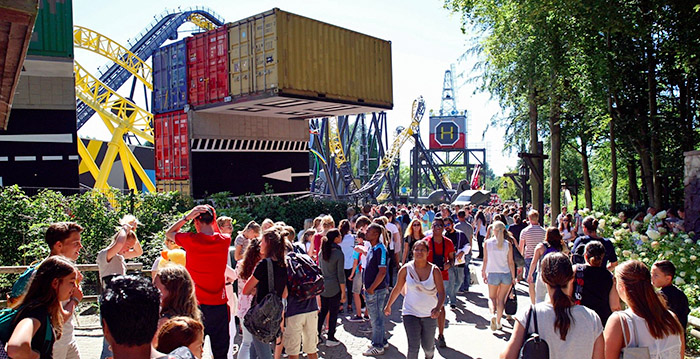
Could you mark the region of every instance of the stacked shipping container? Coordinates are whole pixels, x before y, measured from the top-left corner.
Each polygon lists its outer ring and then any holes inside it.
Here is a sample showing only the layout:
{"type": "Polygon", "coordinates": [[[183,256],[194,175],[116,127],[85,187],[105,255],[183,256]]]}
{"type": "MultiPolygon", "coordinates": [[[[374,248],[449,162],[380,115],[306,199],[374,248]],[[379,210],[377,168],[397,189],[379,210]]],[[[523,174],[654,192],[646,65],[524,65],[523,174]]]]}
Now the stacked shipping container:
{"type": "Polygon", "coordinates": [[[226,25],[216,29],[190,37],[186,39],[187,57],[187,76],[189,87],[188,92],[190,105],[198,106],[223,102],[229,95],[228,45],[228,31],[226,25]]]}
{"type": "Polygon", "coordinates": [[[156,180],[185,180],[189,179],[189,146],[188,123],[188,114],[182,111],[168,112],[170,113],[157,114],[154,118],[156,170],[156,180]]]}
{"type": "Polygon", "coordinates": [[[185,39],[161,48],[153,55],[153,84],[152,105],[153,113],[158,114],[183,109],[187,103],[187,53],[185,39]]]}

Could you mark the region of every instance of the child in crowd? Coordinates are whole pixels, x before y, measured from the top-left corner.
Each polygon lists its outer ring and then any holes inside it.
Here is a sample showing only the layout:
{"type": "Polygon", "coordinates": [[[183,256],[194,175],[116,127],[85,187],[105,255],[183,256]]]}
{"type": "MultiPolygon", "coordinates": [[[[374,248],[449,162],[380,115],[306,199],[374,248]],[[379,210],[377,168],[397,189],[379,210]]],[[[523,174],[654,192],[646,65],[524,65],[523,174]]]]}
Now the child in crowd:
{"type": "MultiPolygon", "coordinates": [[[[35,272],[25,295],[14,306],[17,312],[13,321],[12,335],[7,339],[7,355],[11,358],[52,358],[54,342],[62,336],[64,323],[70,314],[62,308],[61,301],[69,301],[77,287],[78,271],[74,264],[64,257],[57,255],[45,259],[38,267],[35,272]]],[[[0,352],[5,344],[0,340],[0,352]]]]}
{"type": "Polygon", "coordinates": [[[673,285],[676,269],[674,264],[667,260],[662,260],[654,263],[651,270],[651,280],[654,287],[659,288],[661,292],[665,297],[669,308],[677,317],[684,329],[687,327],[688,317],[690,312],[688,298],[680,289],[673,285]]]}
{"type": "Polygon", "coordinates": [[[194,356],[198,359],[202,358],[204,342],[204,327],[201,321],[184,316],[174,317],[166,321],[159,329],[157,335],[157,343],[156,350],[162,353],[170,353],[183,346],[186,346],[194,356]]]}
{"type": "Polygon", "coordinates": [[[99,252],[96,260],[98,267],[100,279],[103,287],[107,284],[112,277],[126,274],[126,260],[138,257],[143,254],[143,250],[139,242],[135,231],[139,222],[131,215],[126,215],[119,222],[121,227],[113,238],[108,246],[99,252]]]}

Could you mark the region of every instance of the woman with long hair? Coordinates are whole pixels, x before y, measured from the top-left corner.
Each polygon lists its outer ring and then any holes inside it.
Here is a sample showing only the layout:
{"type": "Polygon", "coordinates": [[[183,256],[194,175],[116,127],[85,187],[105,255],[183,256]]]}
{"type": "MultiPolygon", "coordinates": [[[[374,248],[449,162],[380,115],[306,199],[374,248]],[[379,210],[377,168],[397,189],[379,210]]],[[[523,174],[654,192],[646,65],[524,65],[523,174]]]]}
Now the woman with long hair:
{"type": "MultiPolygon", "coordinates": [[[[250,295],[256,293],[250,306],[257,305],[268,293],[273,293],[282,298],[287,298],[287,273],[285,261],[285,252],[286,248],[285,243],[278,232],[275,228],[271,228],[264,232],[260,245],[260,250],[262,259],[257,265],[243,288],[243,295],[250,295]],[[268,288],[269,284],[268,281],[269,276],[267,262],[269,259],[272,263],[273,288],[268,288]]],[[[264,359],[272,359],[272,351],[269,343],[264,343],[253,337],[253,345],[259,358],[264,359]]]]}
{"type": "Polygon", "coordinates": [[[404,264],[413,259],[413,247],[417,241],[422,240],[425,236],[422,229],[422,225],[419,219],[413,219],[407,227],[404,236],[404,245],[402,262],[404,264]]]}
{"type": "Polygon", "coordinates": [[[407,263],[399,270],[397,284],[393,289],[384,308],[384,314],[388,317],[391,313],[391,307],[403,289],[406,288],[402,308],[402,317],[408,340],[408,359],[417,359],[420,347],[422,346],[426,358],[432,358],[435,346],[435,332],[437,325],[437,320],[445,300],[445,288],[439,268],[427,260],[429,250],[428,241],[420,240],[413,245],[414,259],[407,263]]]}
{"type": "Polygon", "coordinates": [[[600,318],[604,326],[611,314],[615,311],[620,310],[620,305],[619,296],[615,287],[612,274],[606,269],[602,267],[603,258],[605,255],[605,248],[599,241],[592,241],[587,244],[585,248],[585,258],[586,264],[579,264],[575,265],[574,269],[577,275],[577,282],[575,282],[573,299],[579,304],[583,305],[595,311],[600,318]]]}
{"type": "Polygon", "coordinates": [[[561,235],[568,247],[568,243],[574,239],[574,235],[572,225],[573,216],[569,213],[564,216],[560,219],[558,228],[561,235]]]}
{"type": "Polygon", "coordinates": [[[251,240],[259,237],[261,232],[261,227],[258,223],[254,221],[250,221],[238,235],[235,239],[234,244],[235,250],[234,255],[234,259],[239,262],[243,257],[245,251],[251,240]]]}
{"type": "Polygon", "coordinates": [[[310,248],[307,254],[318,263],[318,255],[321,249],[322,239],[330,229],[335,228],[335,222],[332,216],[327,215],[320,218],[319,227],[320,225],[320,230],[317,230],[313,237],[310,248]]]}
{"type": "Polygon", "coordinates": [[[603,327],[599,317],[591,310],[583,306],[575,305],[571,297],[573,288],[574,272],[570,261],[567,256],[562,253],[554,253],[543,258],[541,269],[541,275],[547,288],[549,300],[532,306],[529,310],[519,313],[512,335],[505,349],[499,357],[503,359],[516,359],[525,337],[534,331],[534,325],[531,320],[530,328],[525,328],[529,315],[536,315],[537,319],[539,336],[549,345],[549,358],[556,359],[581,359],[585,358],[600,359],[605,358],[605,341],[603,335],[603,327]]]}
{"type": "MultiPolygon", "coordinates": [[[[69,314],[62,307],[60,302],[69,300],[77,286],[78,271],[75,265],[63,256],[55,255],[46,259],[39,265],[30,282],[25,295],[12,305],[17,311],[11,335],[7,343],[7,355],[12,358],[25,358],[35,357],[37,352],[41,359],[52,357],[53,347],[54,342],[61,337],[64,322],[69,318],[69,314]]],[[[0,341],[0,348],[5,344],[0,341]]]]}
{"type": "Polygon", "coordinates": [[[557,227],[549,227],[546,232],[545,239],[546,240],[536,245],[532,262],[537,264],[535,265],[530,265],[527,277],[527,282],[531,285],[535,285],[535,303],[543,302],[547,293],[547,290],[542,279],[538,274],[535,278],[535,272],[541,273],[539,269],[542,259],[547,255],[551,253],[562,252],[564,247],[561,235],[557,227]]]}
{"type": "Polygon", "coordinates": [[[605,350],[606,358],[618,358],[623,348],[628,347],[645,347],[649,349],[650,357],[654,359],[683,359],[685,350],[685,332],[677,318],[667,307],[666,303],[654,289],[652,284],[650,271],[644,263],[636,260],[631,260],[623,263],[615,269],[616,286],[620,297],[628,306],[626,310],[613,313],[610,317],[605,328],[605,350]]]}
{"type": "MultiPolygon", "coordinates": [[[[239,288],[244,288],[248,280],[252,275],[255,268],[258,263],[262,258],[259,239],[252,239],[249,244],[240,263],[236,268],[237,279],[239,288]]],[[[241,325],[242,331],[242,339],[238,354],[238,359],[249,359],[251,356],[253,337],[244,325],[241,325]]],[[[244,318],[251,306],[254,295],[250,294],[246,295],[241,292],[239,299],[237,315],[241,324],[244,322],[244,318]]]]}
{"type": "MultiPolygon", "coordinates": [[[[339,224],[340,237],[342,238],[340,245],[344,258],[344,272],[346,280],[346,290],[345,292],[346,298],[350,297],[351,293],[347,293],[352,289],[353,281],[349,279],[349,278],[352,273],[353,263],[353,256],[356,238],[354,234],[351,233],[350,221],[346,219],[342,219],[339,224]]],[[[351,313],[351,302],[346,300],[347,306],[347,313],[351,313]]],[[[343,308],[344,304],[341,304],[341,313],[343,308]]]]}
{"type": "Polygon", "coordinates": [[[511,251],[513,250],[511,244],[505,240],[505,224],[500,221],[495,221],[492,225],[492,229],[493,237],[489,238],[484,244],[484,254],[482,270],[482,277],[484,282],[488,284],[489,296],[490,300],[489,307],[492,317],[490,321],[490,327],[493,331],[501,329],[501,319],[504,309],[506,296],[507,296],[511,286],[516,284],[516,271],[511,251]]]}
{"type": "Polygon", "coordinates": [[[171,318],[177,316],[185,316],[200,321],[202,320],[202,314],[198,307],[195,292],[194,283],[189,273],[183,266],[177,265],[169,265],[159,271],[154,280],[154,285],[161,291],[161,310],[160,314],[159,327],[166,321],[171,318]]]}
{"type": "Polygon", "coordinates": [[[477,259],[483,259],[484,253],[483,244],[486,237],[487,227],[487,222],[486,217],[483,211],[479,210],[476,214],[474,222],[474,232],[477,236],[477,241],[479,253],[477,259]]]}
{"type": "Polygon", "coordinates": [[[326,234],[323,240],[320,255],[319,264],[324,280],[324,291],[320,294],[321,302],[321,306],[320,313],[318,317],[318,333],[322,332],[324,321],[328,313],[328,332],[325,344],[330,347],[339,345],[340,343],[335,337],[338,313],[341,304],[346,302],[344,259],[342,250],[339,245],[342,241],[342,237],[337,229],[331,229],[326,234]]]}

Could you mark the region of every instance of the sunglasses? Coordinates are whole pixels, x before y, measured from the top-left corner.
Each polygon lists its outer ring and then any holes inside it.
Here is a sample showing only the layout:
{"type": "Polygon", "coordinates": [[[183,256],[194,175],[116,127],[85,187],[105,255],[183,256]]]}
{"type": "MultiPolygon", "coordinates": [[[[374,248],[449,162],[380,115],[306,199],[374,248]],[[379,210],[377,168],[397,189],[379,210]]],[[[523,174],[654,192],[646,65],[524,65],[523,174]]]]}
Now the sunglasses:
{"type": "Polygon", "coordinates": [[[419,227],[422,225],[418,223],[411,225],[414,227],[419,227]]]}
{"type": "Polygon", "coordinates": [[[435,228],[444,228],[444,225],[440,224],[433,224],[432,227],[435,228]]]}

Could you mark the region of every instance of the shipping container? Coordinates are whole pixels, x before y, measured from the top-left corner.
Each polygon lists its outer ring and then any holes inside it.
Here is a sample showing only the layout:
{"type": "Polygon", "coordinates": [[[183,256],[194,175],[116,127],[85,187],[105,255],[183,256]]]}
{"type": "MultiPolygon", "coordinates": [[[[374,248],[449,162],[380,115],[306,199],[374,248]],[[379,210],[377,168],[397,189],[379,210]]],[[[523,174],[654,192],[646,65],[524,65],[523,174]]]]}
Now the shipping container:
{"type": "Polygon", "coordinates": [[[259,116],[298,118],[321,117],[325,115],[349,114],[393,108],[391,42],[276,9],[229,24],[229,42],[231,105],[226,106],[222,111],[244,113],[259,116]]]}
{"type": "Polygon", "coordinates": [[[308,120],[291,120],[283,118],[267,117],[261,117],[246,115],[214,113],[198,111],[189,111],[190,138],[208,138],[227,139],[231,138],[276,141],[274,140],[295,141],[309,141],[309,125],[308,120]]]}
{"type": "Polygon", "coordinates": [[[180,111],[168,112],[170,113],[159,114],[154,117],[154,130],[156,167],[156,179],[161,180],[165,179],[172,180],[182,180],[189,179],[190,175],[190,165],[188,125],[188,118],[187,113],[180,111]]]}
{"type": "Polygon", "coordinates": [[[189,180],[156,180],[156,187],[158,192],[178,192],[184,195],[191,195],[191,188],[189,180]]]}
{"type": "Polygon", "coordinates": [[[27,55],[64,58],[68,58],[72,59],[74,57],[73,42],[73,21],[72,0],[40,0],[38,13],[28,51],[27,55]]]}
{"type": "Polygon", "coordinates": [[[161,48],[153,54],[153,84],[152,107],[153,113],[158,114],[178,110],[182,110],[187,103],[187,57],[185,40],[182,40],[161,48]]]}
{"type": "Polygon", "coordinates": [[[189,104],[196,106],[222,102],[229,97],[228,31],[226,25],[186,39],[187,57],[188,100],[189,104]]]}

